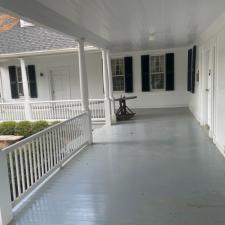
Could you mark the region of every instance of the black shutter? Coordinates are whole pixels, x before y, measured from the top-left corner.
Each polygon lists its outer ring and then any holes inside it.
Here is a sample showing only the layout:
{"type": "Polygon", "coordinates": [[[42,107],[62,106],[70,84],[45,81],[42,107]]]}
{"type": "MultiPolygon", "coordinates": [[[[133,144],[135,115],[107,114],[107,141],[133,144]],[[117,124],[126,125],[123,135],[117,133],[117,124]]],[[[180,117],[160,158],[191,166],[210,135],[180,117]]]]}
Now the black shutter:
{"type": "Polygon", "coordinates": [[[11,96],[14,100],[15,99],[19,98],[18,89],[17,81],[16,72],[16,67],[14,66],[10,66],[8,67],[9,73],[10,82],[11,90],[11,96]]]}
{"type": "Polygon", "coordinates": [[[188,52],[188,74],[187,85],[187,89],[190,93],[192,89],[192,49],[189,49],[188,52]]]}
{"type": "Polygon", "coordinates": [[[150,90],[150,56],[148,55],[142,55],[141,58],[141,63],[142,79],[142,91],[145,92],[151,91],[150,90]]]}
{"type": "Polygon", "coordinates": [[[28,79],[30,91],[30,97],[33,98],[37,98],[37,89],[36,74],[35,65],[28,65],[27,69],[28,73],[28,79]]]}
{"type": "Polygon", "coordinates": [[[196,53],[197,47],[195,46],[194,45],[193,50],[192,54],[193,52],[192,59],[192,71],[191,86],[191,92],[194,93],[195,93],[195,80],[196,66],[196,53]]]}
{"type": "Polygon", "coordinates": [[[124,58],[125,68],[125,92],[128,93],[132,93],[133,91],[133,61],[132,57],[126,57],[124,58]]]}
{"type": "Polygon", "coordinates": [[[166,91],[174,91],[174,53],[169,53],[167,54],[166,55],[166,91]]]}

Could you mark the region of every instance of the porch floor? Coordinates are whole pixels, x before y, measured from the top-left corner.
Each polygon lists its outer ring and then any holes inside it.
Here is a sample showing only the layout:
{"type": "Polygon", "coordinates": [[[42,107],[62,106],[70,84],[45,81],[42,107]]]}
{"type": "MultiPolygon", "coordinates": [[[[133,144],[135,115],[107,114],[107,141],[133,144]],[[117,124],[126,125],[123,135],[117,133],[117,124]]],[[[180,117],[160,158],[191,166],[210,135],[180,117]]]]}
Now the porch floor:
{"type": "Polygon", "coordinates": [[[82,152],[75,158],[37,193],[20,211],[16,212],[12,225],[125,225],[224,225],[225,221],[225,160],[187,109],[163,109],[161,110],[152,110],[145,114],[137,116],[135,120],[116,125],[111,128],[103,127],[94,131],[95,144],[82,152]]]}

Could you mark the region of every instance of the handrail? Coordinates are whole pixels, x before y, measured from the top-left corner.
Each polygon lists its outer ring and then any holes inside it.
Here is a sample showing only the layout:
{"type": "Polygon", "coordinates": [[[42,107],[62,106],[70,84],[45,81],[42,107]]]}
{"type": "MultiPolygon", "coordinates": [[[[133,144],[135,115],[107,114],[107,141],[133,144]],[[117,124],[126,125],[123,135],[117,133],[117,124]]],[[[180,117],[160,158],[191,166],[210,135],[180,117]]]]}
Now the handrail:
{"type": "MultiPolygon", "coordinates": [[[[81,102],[81,100],[77,99],[73,99],[69,100],[60,100],[44,101],[31,101],[28,103],[32,104],[45,103],[53,103],[68,102],[81,102]]],[[[0,105],[12,105],[21,104],[25,104],[25,102],[1,102],[0,105]]],[[[91,101],[104,101],[104,99],[89,99],[89,103],[91,101]]]]}
{"type": "Polygon", "coordinates": [[[0,165],[3,165],[3,162],[8,162],[4,164],[5,168],[1,175],[4,179],[9,181],[9,186],[10,192],[9,197],[12,207],[16,205],[37,187],[49,178],[52,174],[65,165],[65,163],[86,146],[92,142],[92,134],[90,123],[90,116],[89,112],[85,112],[61,123],[57,124],[31,136],[0,151],[0,165]]]}
{"type": "MultiPolygon", "coordinates": [[[[41,103],[39,104],[44,103],[54,103],[69,102],[81,102],[81,100],[75,99],[74,100],[72,99],[70,100],[59,100],[45,101],[33,101],[29,103],[32,104],[36,104],[41,103]]],[[[105,99],[89,99],[89,102],[94,101],[102,101],[105,99]]]]}
{"type": "MultiPolygon", "coordinates": [[[[8,153],[12,151],[16,148],[18,148],[27,143],[31,141],[36,138],[40,137],[40,136],[53,130],[77,118],[79,118],[85,115],[89,115],[87,114],[89,113],[85,112],[81,114],[65,121],[61,122],[58,124],[52,126],[48,128],[46,128],[46,129],[28,137],[27,138],[22,140],[7,147],[1,150],[3,151],[7,153],[8,153]]],[[[0,153],[1,155],[1,151],[0,150],[0,153]]]]}
{"type": "MultiPolygon", "coordinates": [[[[69,119],[73,117],[82,113],[83,112],[82,105],[82,100],[59,100],[55,101],[40,101],[24,102],[4,103],[0,103],[0,121],[9,121],[13,120],[17,121],[26,120],[47,120],[51,121],[57,120],[61,121],[69,119]]],[[[89,107],[91,112],[92,120],[95,121],[105,121],[105,99],[89,99],[89,107]]]]}
{"type": "Polygon", "coordinates": [[[25,103],[23,102],[1,102],[0,105],[14,105],[18,104],[23,105],[25,103]]]}

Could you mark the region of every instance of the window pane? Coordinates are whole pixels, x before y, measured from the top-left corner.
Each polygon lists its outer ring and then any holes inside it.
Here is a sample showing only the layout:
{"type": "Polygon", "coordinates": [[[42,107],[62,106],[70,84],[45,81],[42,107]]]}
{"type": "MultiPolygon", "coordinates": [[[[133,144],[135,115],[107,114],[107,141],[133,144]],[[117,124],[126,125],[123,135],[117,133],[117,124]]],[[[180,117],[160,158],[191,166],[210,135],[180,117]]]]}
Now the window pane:
{"type": "Polygon", "coordinates": [[[116,91],[124,91],[124,78],[125,74],[124,69],[124,60],[123,58],[119,58],[117,59],[112,59],[111,62],[112,68],[113,84],[113,90],[116,91]]]}
{"type": "Polygon", "coordinates": [[[124,91],[124,77],[122,76],[115,76],[117,77],[113,77],[113,90],[116,91],[124,91]]]}
{"type": "Polygon", "coordinates": [[[164,55],[160,56],[151,56],[151,73],[163,73],[164,71],[164,55]]]}
{"type": "Polygon", "coordinates": [[[18,78],[17,76],[18,82],[22,82],[22,77],[21,68],[19,66],[17,69],[17,74],[18,78]]]}
{"type": "Polygon", "coordinates": [[[164,89],[164,74],[162,73],[160,74],[152,74],[152,89],[164,89]]]}
{"type": "Polygon", "coordinates": [[[18,88],[19,96],[24,96],[23,88],[23,84],[22,83],[18,83],[18,88]]]}

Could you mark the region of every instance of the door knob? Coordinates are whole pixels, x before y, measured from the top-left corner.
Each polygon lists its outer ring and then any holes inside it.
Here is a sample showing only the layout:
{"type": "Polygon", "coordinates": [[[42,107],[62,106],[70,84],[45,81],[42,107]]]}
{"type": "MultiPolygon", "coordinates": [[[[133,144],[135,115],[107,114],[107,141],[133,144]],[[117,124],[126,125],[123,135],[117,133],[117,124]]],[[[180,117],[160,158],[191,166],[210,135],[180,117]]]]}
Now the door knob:
{"type": "Polygon", "coordinates": [[[205,89],[207,93],[208,92],[211,91],[209,89],[205,89]]]}

